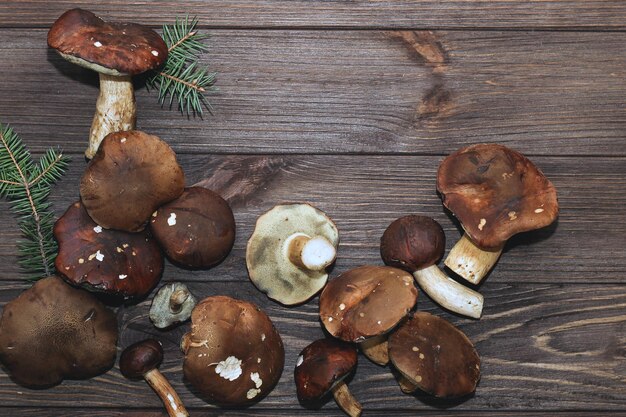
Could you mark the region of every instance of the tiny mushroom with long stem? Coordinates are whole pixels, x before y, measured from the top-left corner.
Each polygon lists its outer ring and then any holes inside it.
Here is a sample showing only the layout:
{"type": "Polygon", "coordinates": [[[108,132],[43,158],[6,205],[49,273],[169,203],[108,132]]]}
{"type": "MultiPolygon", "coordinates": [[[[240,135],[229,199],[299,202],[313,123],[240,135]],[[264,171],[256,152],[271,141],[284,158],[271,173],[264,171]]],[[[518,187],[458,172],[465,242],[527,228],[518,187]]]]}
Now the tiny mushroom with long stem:
{"type": "Polygon", "coordinates": [[[196,304],[196,300],[185,284],[176,282],[162,286],[153,298],[148,316],[156,328],[165,329],[189,319],[192,311],[196,304]]]}

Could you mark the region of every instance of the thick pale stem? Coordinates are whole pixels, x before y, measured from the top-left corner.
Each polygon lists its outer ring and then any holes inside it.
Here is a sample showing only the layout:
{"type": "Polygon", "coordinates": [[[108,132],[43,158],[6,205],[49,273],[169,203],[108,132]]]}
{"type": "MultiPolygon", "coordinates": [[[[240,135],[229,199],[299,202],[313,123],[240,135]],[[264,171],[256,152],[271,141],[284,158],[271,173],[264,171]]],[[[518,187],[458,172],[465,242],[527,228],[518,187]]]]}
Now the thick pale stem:
{"type": "Polygon", "coordinates": [[[332,392],[336,402],[343,411],[347,414],[352,417],[359,417],[362,411],[362,407],[360,403],[356,400],[349,390],[347,386],[344,381],[340,381],[332,388],[332,392]]]}
{"type": "Polygon", "coordinates": [[[385,334],[369,338],[359,344],[359,346],[364,355],[373,362],[379,365],[386,365],[389,361],[387,335],[385,334]]]}
{"type": "Polygon", "coordinates": [[[156,368],[144,374],[144,378],[161,399],[170,417],[188,417],[189,414],[181,400],[173,388],[167,380],[156,368]]]}
{"type": "Polygon", "coordinates": [[[502,251],[502,247],[491,250],[483,250],[476,246],[465,233],[454,246],[450,252],[444,263],[457,274],[473,284],[478,284],[488,273],[496,263],[500,256],[502,251]]]}
{"type": "Polygon", "coordinates": [[[336,254],[336,249],[326,238],[319,236],[315,237],[311,237],[301,233],[296,233],[288,238],[285,243],[287,250],[287,255],[289,259],[293,264],[302,269],[314,271],[319,271],[323,270],[335,260],[336,254]]]}
{"type": "Polygon", "coordinates": [[[136,106],[133,86],[129,75],[112,76],[114,75],[99,74],[100,81],[100,90],[96,105],[96,111],[92,123],[89,140],[89,145],[85,153],[86,157],[90,159],[94,156],[103,138],[110,133],[114,132],[131,130],[135,129],[136,115],[136,106]]]}
{"type": "Polygon", "coordinates": [[[482,312],[484,297],[479,293],[461,284],[447,276],[436,264],[418,271],[413,274],[417,282],[424,292],[432,299],[441,306],[449,310],[462,315],[474,318],[480,318],[482,312]]]}
{"type": "Polygon", "coordinates": [[[172,313],[176,314],[180,312],[184,303],[189,297],[190,295],[188,291],[180,289],[173,292],[170,297],[169,304],[169,308],[172,313]]]}
{"type": "Polygon", "coordinates": [[[414,383],[403,375],[398,375],[396,379],[403,393],[408,394],[414,393],[420,387],[414,383]]]}

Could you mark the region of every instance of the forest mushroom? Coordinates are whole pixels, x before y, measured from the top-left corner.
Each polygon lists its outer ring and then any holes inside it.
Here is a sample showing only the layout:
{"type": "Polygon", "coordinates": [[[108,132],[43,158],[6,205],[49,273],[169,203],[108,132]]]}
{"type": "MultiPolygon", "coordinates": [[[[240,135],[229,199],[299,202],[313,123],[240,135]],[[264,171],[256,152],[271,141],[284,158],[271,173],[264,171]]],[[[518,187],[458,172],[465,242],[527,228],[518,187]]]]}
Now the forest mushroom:
{"type": "Polygon", "coordinates": [[[268,316],[254,304],[224,296],[211,296],[200,301],[193,310],[191,331],[184,335],[181,342],[181,349],[185,355],[183,369],[185,377],[207,402],[225,406],[245,406],[258,401],[268,394],[279,380],[283,369],[285,353],[281,338],[268,316]]]}
{"type": "Polygon", "coordinates": [[[352,417],[360,416],[362,409],[361,405],[353,396],[344,380],[357,366],[357,351],[354,345],[336,339],[326,338],[317,340],[303,349],[298,358],[294,372],[294,377],[299,401],[306,404],[318,401],[330,392],[341,409],[352,417]]]}
{"type": "Polygon", "coordinates": [[[251,281],[270,298],[288,306],[305,302],[319,292],[327,282],[328,274],[325,269],[334,262],[339,238],[337,229],[333,221],[323,212],[308,204],[288,204],[276,206],[258,218],[255,229],[247,244],[246,261],[251,281]]]}
{"type": "Polygon", "coordinates": [[[459,314],[475,318],[480,318],[483,306],[483,296],[479,293],[464,286],[446,275],[436,264],[443,254],[445,249],[445,234],[439,223],[429,217],[414,215],[409,215],[397,219],[391,223],[382,235],[380,248],[383,261],[388,265],[406,270],[412,274],[422,289],[436,302],[444,308],[459,314]]]}
{"type": "Polygon", "coordinates": [[[475,391],[480,375],[480,359],[472,343],[463,332],[447,321],[443,319],[426,312],[418,312],[402,323],[390,336],[388,342],[390,361],[406,380],[406,384],[440,398],[452,398],[465,396],[475,391]]]}
{"type": "Polygon", "coordinates": [[[185,284],[176,282],[162,286],[153,299],[150,307],[149,316],[155,327],[162,329],[168,328],[174,325],[185,321],[189,319],[192,311],[196,304],[196,299],[190,292],[185,284]]]}
{"type": "Polygon", "coordinates": [[[383,365],[389,362],[385,343],[387,335],[409,312],[417,302],[418,293],[412,276],[403,270],[387,266],[363,266],[345,272],[330,281],[321,293],[319,300],[319,309],[320,319],[327,331],[333,336],[345,341],[359,343],[362,351],[371,361],[383,365]]]}
{"type": "Polygon", "coordinates": [[[150,220],[150,227],[155,237],[169,259],[182,266],[192,268],[207,268],[221,262],[228,254],[233,246],[235,238],[235,220],[231,209],[227,202],[216,193],[203,187],[189,187],[176,199],[158,208],[150,220]]]}
{"type": "Polygon", "coordinates": [[[155,31],[139,24],[106,22],[89,11],[76,8],[67,11],[57,19],[50,29],[48,35],[48,45],[70,62],[99,73],[100,91],[96,104],[96,109],[89,136],[89,145],[85,153],[87,158],[93,158],[102,139],[110,133],[135,129],[136,109],[134,92],[131,76],[160,67],[166,60],[168,55],[167,45],[155,31]]]}
{"type": "Polygon", "coordinates": [[[129,379],[134,380],[144,379],[160,398],[164,405],[170,417],[188,417],[189,415],[183,403],[172,386],[158,369],[163,359],[163,349],[161,343],[154,339],[147,339],[128,346],[121,354],[119,362],[119,367],[123,376],[129,379]]]}
{"type": "Polygon", "coordinates": [[[74,288],[54,275],[40,280],[13,300],[6,304],[0,318],[0,362],[4,365],[15,382],[26,387],[43,388],[55,385],[66,379],[86,379],[102,374],[112,367],[115,361],[118,332],[116,316],[92,295],[85,291],[74,288]]]}
{"type": "Polygon", "coordinates": [[[55,260],[55,268],[71,284],[81,286],[91,291],[107,293],[115,298],[129,299],[145,297],[159,282],[163,269],[163,257],[157,244],[146,231],[138,233],[130,233],[117,230],[107,230],[95,223],[87,213],[81,202],[74,202],[55,223],[53,232],[58,244],[58,254],[55,260]]]}
{"type": "Polygon", "coordinates": [[[452,212],[460,221],[465,234],[455,245],[444,262],[453,271],[474,284],[478,284],[496,263],[507,240],[515,234],[548,226],[555,220],[558,214],[558,203],[555,187],[533,163],[522,154],[498,144],[478,144],[461,149],[444,159],[440,165],[437,178],[437,188],[442,198],[444,206],[452,212]]]}
{"type": "Polygon", "coordinates": [[[87,166],[80,183],[80,194],[82,202],[90,216],[101,227],[132,232],[142,231],[154,211],[162,205],[177,198],[183,193],[185,180],[183,171],[176,159],[176,155],[167,143],[155,136],[140,131],[113,132],[104,138],[97,153],[87,166]]]}

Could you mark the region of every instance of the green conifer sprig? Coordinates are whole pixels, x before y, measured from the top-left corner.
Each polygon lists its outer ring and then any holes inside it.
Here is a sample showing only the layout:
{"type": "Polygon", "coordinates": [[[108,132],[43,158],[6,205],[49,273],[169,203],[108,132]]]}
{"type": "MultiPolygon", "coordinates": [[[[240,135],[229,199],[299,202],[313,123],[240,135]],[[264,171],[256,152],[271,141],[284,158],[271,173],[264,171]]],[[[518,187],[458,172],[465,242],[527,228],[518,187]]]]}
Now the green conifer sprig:
{"type": "Polygon", "coordinates": [[[50,149],[41,157],[38,163],[34,162],[30,154],[17,134],[10,127],[0,124],[0,196],[10,201],[11,210],[18,218],[18,223],[23,239],[18,242],[19,263],[30,279],[37,279],[54,274],[54,262],[57,251],[57,245],[53,235],[54,215],[47,199],[50,193],[52,184],[62,177],[67,167],[69,159],[58,151],[50,149]]]}

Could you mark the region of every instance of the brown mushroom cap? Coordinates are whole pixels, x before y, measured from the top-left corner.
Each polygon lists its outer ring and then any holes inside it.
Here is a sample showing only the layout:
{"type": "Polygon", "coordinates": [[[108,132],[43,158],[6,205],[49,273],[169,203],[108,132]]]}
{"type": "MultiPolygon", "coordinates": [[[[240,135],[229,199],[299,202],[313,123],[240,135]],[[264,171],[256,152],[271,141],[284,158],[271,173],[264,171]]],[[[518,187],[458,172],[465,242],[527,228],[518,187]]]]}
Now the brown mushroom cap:
{"type": "Polygon", "coordinates": [[[480,376],[480,359],[472,343],[463,332],[447,321],[443,319],[426,312],[417,312],[414,316],[401,324],[389,337],[388,344],[390,360],[400,373],[421,390],[438,397],[446,398],[463,396],[474,392],[480,376]]]}
{"type": "Polygon", "coordinates": [[[80,188],[81,200],[92,219],[102,227],[134,232],[142,230],[152,214],[160,206],[179,197],[184,189],[184,172],[177,162],[175,153],[166,143],[157,137],[140,131],[113,132],[104,138],[96,154],[87,167],[81,179],[80,188]]]}
{"type": "Polygon", "coordinates": [[[5,305],[0,322],[0,361],[6,367],[14,381],[21,385],[29,387],[45,387],[58,384],[64,379],[83,379],[90,378],[105,372],[114,365],[116,354],[116,346],[118,334],[116,316],[88,292],[71,287],[55,276],[40,280],[16,298],[5,305]]]}
{"type": "Polygon", "coordinates": [[[150,224],[150,228],[169,259],[183,266],[194,268],[206,268],[221,262],[228,254],[232,248],[235,238],[235,221],[232,210],[226,201],[215,192],[201,187],[191,187],[185,189],[180,197],[162,206],[153,214],[150,224]]]}
{"type": "Polygon", "coordinates": [[[168,54],[167,45],[155,31],[142,25],[131,23],[107,23],[89,11],[76,8],[67,11],[57,19],[49,31],[48,36],[48,45],[56,50],[67,60],[87,68],[111,75],[119,75],[123,74],[134,75],[159,67],[166,61],[168,54]]]}
{"type": "Polygon", "coordinates": [[[183,336],[181,347],[185,356],[183,368],[185,378],[211,403],[229,406],[239,406],[257,402],[271,391],[280,378],[284,364],[284,348],[279,334],[266,314],[253,304],[224,296],[210,296],[199,302],[193,311],[191,331],[183,336]]]}
{"type": "Polygon", "coordinates": [[[56,270],[69,282],[92,291],[103,292],[125,298],[142,297],[148,294],[160,280],[163,269],[163,257],[159,247],[147,232],[135,233],[104,229],[96,224],[89,216],[80,202],[76,202],[69,207],[62,217],[57,220],[54,227],[54,235],[58,242],[59,248],[55,263],[56,270]]]}
{"type": "Polygon", "coordinates": [[[383,334],[391,330],[413,307],[417,300],[418,293],[414,283],[413,276],[402,270],[386,266],[362,266],[343,273],[329,282],[320,295],[319,304],[321,321],[330,334],[345,341],[354,342],[360,342],[368,338],[383,334]]]}
{"type": "Polygon", "coordinates": [[[443,198],[443,203],[460,221],[466,233],[477,246],[483,249],[500,247],[514,234],[547,226],[556,219],[558,212],[558,205],[555,187],[532,162],[520,153],[496,144],[479,144],[464,148],[452,154],[443,160],[438,171],[437,188],[443,198]]]}
{"type": "Polygon", "coordinates": [[[148,339],[134,343],[123,350],[119,360],[119,367],[122,375],[129,379],[141,379],[148,372],[159,367],[163,359],[163,349],[161,343],[154,339],[148,339]]]}

